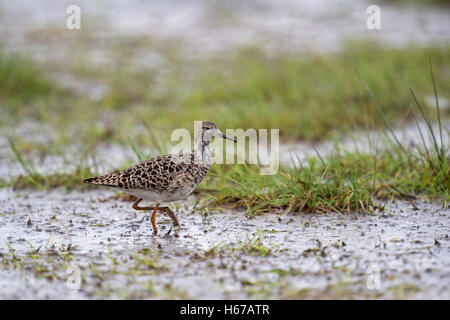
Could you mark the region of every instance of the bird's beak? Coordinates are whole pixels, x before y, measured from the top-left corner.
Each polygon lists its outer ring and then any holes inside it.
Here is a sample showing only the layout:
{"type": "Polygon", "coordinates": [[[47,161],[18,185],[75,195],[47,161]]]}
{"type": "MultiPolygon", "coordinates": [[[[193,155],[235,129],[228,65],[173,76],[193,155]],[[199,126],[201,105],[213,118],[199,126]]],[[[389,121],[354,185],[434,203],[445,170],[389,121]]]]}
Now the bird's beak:
{"type": "Polygon", "coordinates": [[[232,141],[236,143],[237,143],[237,140],[234,138],[232,138],[224,134],[222,134],[222,138],[225,139],[232,141]]]}

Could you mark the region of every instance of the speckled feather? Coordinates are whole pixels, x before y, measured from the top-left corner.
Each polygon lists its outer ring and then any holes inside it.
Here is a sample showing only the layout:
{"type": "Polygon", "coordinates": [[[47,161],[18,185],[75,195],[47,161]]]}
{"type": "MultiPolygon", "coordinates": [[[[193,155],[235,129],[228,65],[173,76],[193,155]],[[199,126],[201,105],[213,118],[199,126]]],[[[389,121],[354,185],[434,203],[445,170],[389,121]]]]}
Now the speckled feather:
{"type": "Polygon", "coordinates": [[[182,155],[168,155],[158,156],[142,162],[122,171],[94,178],[85,179],[84,182],[94,184],[115,187],[123,189],[142,189],[160,193],[163,192],[177,192],[179,189],[188,187],[193,190],[201,181],[206,175],[209,169],[209,164],[195,159],[194,153],[190,152],[182,155]]]}

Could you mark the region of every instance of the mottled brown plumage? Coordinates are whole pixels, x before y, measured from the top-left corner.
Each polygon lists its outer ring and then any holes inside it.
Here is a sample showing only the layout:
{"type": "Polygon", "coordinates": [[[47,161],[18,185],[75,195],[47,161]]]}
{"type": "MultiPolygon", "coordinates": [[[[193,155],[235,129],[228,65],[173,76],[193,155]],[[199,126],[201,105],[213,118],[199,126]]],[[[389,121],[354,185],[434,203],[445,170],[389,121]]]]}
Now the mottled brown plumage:
{"type": "Polygon", "coordinates": [[[86,179],[85,182],[88,183],[101,185],[120,188],[125,190],[130,189],[135,189],[150,190],[161,193],[165,191],[176,192],[183,186],[189,186],[196,187],[206,175],[209,169],[209,164],[202,161],[195,161],[194,152],[181,155],[169,155],[158,156],[147,160],[121,171],[98,177],[86,179]]]}
{"type": "Polygon", "coordinates": [[[178,221],[174,213],[167,207],[159,207],[160,203],[176,201],[183,199],[190,195],[198,184],[201,182],[208,172],[211,162],[211,156],[209,148],[210,140],[214,137],[220,137],[236,141],[222,134],[214,123],[204,121],[196,133],[194,141],[194,148],[192,152],[179,155],[170,154],[156,157],[147,160],[119,172],[115,172],[107,175],[85,179],[84,182],[87,183],[112,187],[119,188],[137,197],[139,199],[133,204],[133,208],[139,210],[153,210],[152,222],[155,234],[156,228],[154,218],[157,210],[165,211],[171,218],[176,231],[178,228],[178,221]],[[157,203],[155,207],[139,207],[138,204],[142,199],[157,203]]]}

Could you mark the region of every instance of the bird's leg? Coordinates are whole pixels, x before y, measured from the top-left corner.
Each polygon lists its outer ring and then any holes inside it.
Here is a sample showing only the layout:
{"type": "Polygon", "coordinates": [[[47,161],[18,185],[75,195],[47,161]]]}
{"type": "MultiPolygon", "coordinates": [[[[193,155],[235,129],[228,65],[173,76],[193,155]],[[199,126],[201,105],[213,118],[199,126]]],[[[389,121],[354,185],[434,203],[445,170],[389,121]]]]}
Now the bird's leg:
{"type": "Polygon", "coordinates": [[[154,207],[154,209],[150,219],[152,224],[153,230],[153,234],[156,235],[157,235],[157,229],[155,221],[156,215],[159,205],[157,202],[156,207],[154,207]]]}
{"type": "Polygon", "coordinates": [[[133,203],[132,208],[136,210],[142,210],[141,207],[138,206],[138,205],[142,200],[143,199],[138,199],[133,203]]]}
{"type": "MultiPolygon", "coordinates": [[[[178,232],[180,228],[178,219],[177,218],[174,212],[168,207],[161,207],[159,208],[162,212],[163,211],[169,216],[172,221],[172,224],[175,232],[175,236],[178,237],[178,232]]],[[[167,234],[170,234],[172,227],[168,232],[167,234]]]]}
{"type": "Polygon", "coordinates": [[[141,199],[139,199],[133,203],[132,208],[136,210],[153,210],[156,208],[154,207],[141,207],[137,205],[143,200],[141,199]]]}
{"type": "Polygon", "coordinates": [[[157,203],[155,207],[141,207],[138,205],[142,200],[143,199],[138,199],[133,203],[132,208],[136,210],[153,210],[153,212],[150,219],[152,224],[154,236],[155,235],[157,234],[157,229],[155,221],[156,215],[157,210],[162,208],[159,208],[159,204],[157,203]]]}

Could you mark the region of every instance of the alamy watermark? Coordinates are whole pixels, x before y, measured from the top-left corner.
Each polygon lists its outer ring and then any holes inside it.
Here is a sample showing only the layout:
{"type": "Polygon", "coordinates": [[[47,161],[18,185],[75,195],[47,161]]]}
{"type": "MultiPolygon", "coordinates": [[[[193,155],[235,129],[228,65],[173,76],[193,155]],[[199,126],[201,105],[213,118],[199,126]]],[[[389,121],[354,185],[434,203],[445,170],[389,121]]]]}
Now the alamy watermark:
{"type": "Polygon", "coordinates": [[[381,28],[381,10],[379,6],[375,5],[370,5],[369,7],[368,5],[366,12],[369,16],[367,18],[366,23],[367,29],[372,30],[380,30],[381,28]]]}
{"type": "MultiPolygon", "coordinates": [[[[219,164],[248,164],[261,166],[260,174],[265,175],[273,175],[277,173],[279,169],[279,129],[249,129],[245,130],[241,129],[228,129],[223,133],[228,137],[236,140],[236,142],[228,140],[217,138],[209,147],[211,151],[211,158],[201,160],[219,164]]],[[[190,131],[184,128],[180,128],[173,131],[171,137],[171,142],[178,142],[171,150],[171,155],[186,154],[192,151],[195,145],[203,143],[203,137],[199,136],[201,132],[202,121],[194,121],[194,138],[191,134],[190,131]]],[[[190,161],[190,159],[185,159],[180,156],[180,161],[190,161]]]]}
{"type": "Polygon", "coordinates": [[[81,271],[78,265],[74,264],[75,265],[70,265],[67,269],[66,273],[68,277],[65,284],[68,289],[78,290],[81,289],[81,271]]]}
{"type": "Polygon", "coordinates": [[[69,16],[66,19],[66,25],[67,29],[72,30],[77,30],[81,29],[81,10],[79,6],[77,5],[69,5],[66,10],[66,12],[69,16]]]}
{"type": "Polygon", "coordinates": [[[377,265],[370,265],[367,269],[366,274],[368,275],[366,284],[368,289],[371,290],[380,290],[381,288],[381,271],[379,266],[377,265]]]}

